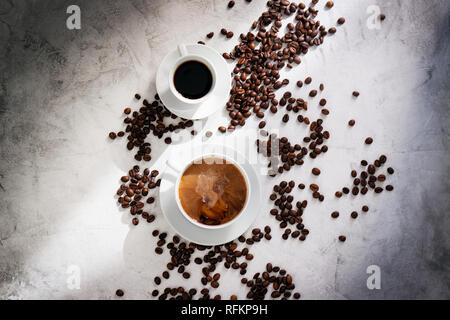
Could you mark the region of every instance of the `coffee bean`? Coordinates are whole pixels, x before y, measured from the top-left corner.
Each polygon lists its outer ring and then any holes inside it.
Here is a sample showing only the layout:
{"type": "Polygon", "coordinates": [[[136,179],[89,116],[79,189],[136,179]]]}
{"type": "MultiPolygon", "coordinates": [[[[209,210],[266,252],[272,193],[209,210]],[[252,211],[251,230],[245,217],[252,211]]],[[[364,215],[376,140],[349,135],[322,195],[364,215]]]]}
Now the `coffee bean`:
{"type": "Polygon", "coordinates": [[[224,28],[223,27],[220,31],[222,35],[226,35],[228,31],[224,28]]]}
{"type": "Polygon", "coordinates": [[[335,195],[337,198],[341,198],[343,194],[341,193],[343,192],[337,191],[335,194],[335,195]]]}
{"type": "Polygon", "coordinates": [[[351,214],[351,216],[354,220],[355,219],[358,217],[358,213],[355,211],[354,210],[351,214]]]}
{"type": "Polygon", "coordinates": [[[317,90],[312,90],[309,92],[309,96],[311,97],[315,97],[317,94],[317,90]]]}
{"type": "Polygon", "coordinates": [[[224,126],[220,126],[218,129],[221,133],[225,133],[226,132],[226,128],[224,126]]]}
{"type": "Polygon", "coordinates": [[[387,185],[386,188],[387,191],[393,191],[394,189],[395,188],[391,185],[387,185]]]}
{"type": "Polygon", "coordinates": [[[301,182],[298,186],[298,188],[302,190],[305,189],[305,185],[302,183],[301,182]]]}
{"type": "Polygon", "coordinates": [[[327,9],[328,8],[332,8],[334,6],[334,2],[332,1],[327,1],[326,4],[327,9]]]}
{"type": "Polygon", "coordinates": [[[349,126],[353,127],[355,124],[355,119],[354,121],[353,119],[349,121],[348,124],[349,126]]]}
{"type": "Polygon", "coordinates": [[[168,279],[169,279],[170,275],[169,272],[165,271],[162,273],[163,278],[168,279]]]}
{"type": "Polygon", "coordinates": [[[229,1],[228,4],[228,8],[230,8],[234,7],[235,3],[235,1],[231,0],[233,1],[229,1]]]}
{"type": "Polygon", "coordinates": [[[139,219],[137,218],[133,218],[132,221],[133,225],[135,225],[135,226],[139,224],[139,219]]]}
{"type": "Polygon", "coordinates": [[[345,18],[344,17],[340,17],[337,21],[337,24],[341,25],[345,23],[345,18]]]}
{"type": "Polygon", "coordinates": [[[338,241],[345,242],[346,241],[346,237],[342,235],[341,236],[340,235],[338,239],[340,240],[338,241]]]}
{"type": "Polygon", "coordinates": [[[362,207],[362,211],[364,212],[368,212],[369,211],[369,207],[365,205],[362,207]]]}
{"type": "Polygon", "coordinates": [[[319,170],[321,169],[315,168],[312,169],[312,174],[317,176],[320,175],[321,171],[319,170]]]}
{"type": "Polygon", "coordinates": [[[226,35],[226,38],[230,39],[231,38],[235,35],[234,34],[232,31],[228,31],[226,35]]]}
{"type": "Polygon", "coordinates": [[[353,91],[352,95],[355,97],[357,97],[361,94],[357,91],[353,91]]]}
{"type": "Polygon", "coordinates": [[[266,126],[266,122],[265,121],[261,121],[259,124],[259,129],[261,129],[265,127],[266,126]]]}
{"type": "Polygon", "coordinates": [[[331,34],[335,34],[337,30],[336,29],[335,27],[330,27],[332,28],[329,28],[328,32],[331,34]]]}
{"type": "Polygon", "coordinates": [[[159,277],[155,277],[154,280],[155,284],[159,285],[160,283],[161,285],[161,278],[159,277]]]}
{"type": "Polygon", "coordinates": [[[394,169],[391,167],[390,166],[387,170],[388,173],[392,175],[393,173],[394,175],[394,169]]]}
{"type": "Polygon", "coordinates": [[[334,211],[331,215],[332,218],[338,218],[339,216],[339,212],[338,211],[334,211]]]}
{"type": "Polygon", "coordinates": [[[303,85],[303,83],[300,79],[299,82],[298,80],[296,84],[298,88],[301,88],[303,85]]]}
{"type": "Polygon", "coordinates": [[[117,133],[111,132],[109,134],[109,138],[113,140],[115,139],[117,135],[115,134],[117,133]]]}
{"type": "Polygon", "coordinates": [[[171,144],[172,143],[172,139],[170,137],[166,137],[168,138],[164,138],[166,139],[164,140],[166,144],[171,144]]]}
{"type": "Polygon", "coordinates": [[[213,38],[214,34],[214,33],[215,32],[210,32],[205,36],[208,36],[206,37],[210,39],[213,38]]]}
{"type": "Polygon", "coordinates": [[[373,143],[373,138],[370,137],[366,138],[365,143],[365,144],[369,145],[373,143]]]}
{"type": "Polygon", "coordinates": [[[319,103],[320,106],[325,106],[327,102],[327,100],[325,99],[321,99],[319,103]]]}
{"type": "Polygon", "coordinates": [[[185,272],[182,274],[183,278],[188,279],[190,278],[190,273],[186,272],[185,272]]]}
{"type": "Polygon", "coordinates": [[[127,115],[131,113],[131,108],[128,107],[124,109],[124,114],[128,114],[127,115]]]}
{"type": "Polygon", "coordinates": [[[285,114],[282,119],[283,122],[286,123],[289,121],[289,115],[287,114],[285,114]]]}
{"type": "Polygon", "coordinates": [[[386,17],[385,14],[380,14],[379,17],[380,20],[383,21],[384,21],[386,17]]]}
{"type": "Polygon", "coordinates": [[[135,95],[135,99],[140,100],[141,99],[141,95],[137,93],[135,95]]]}
{"type": "Polygon", "coordinates": [[[319,190],[319,186],[316,184],[310,184],[310,189],[314,192],[320,191],[319,190]]]}

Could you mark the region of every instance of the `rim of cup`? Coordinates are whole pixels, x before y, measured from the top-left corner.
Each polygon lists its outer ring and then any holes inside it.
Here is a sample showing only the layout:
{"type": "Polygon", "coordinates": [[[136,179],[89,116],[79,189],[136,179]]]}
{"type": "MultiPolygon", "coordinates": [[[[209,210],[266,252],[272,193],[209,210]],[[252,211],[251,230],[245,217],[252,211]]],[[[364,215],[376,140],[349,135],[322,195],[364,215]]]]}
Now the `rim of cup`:
{"type": "Polygon", "coordinates": [[[250,196],[250,185],[248,177],[245,171],[235,160],[228,157],[222,154],[210,153],[195,158],[189,161],[187,165],[181,170],[175,186],[175,197],[178,207],[182,214],[187,220],[195,225],[204,229],[209,229],[213,230],[222,229],[229,226],[237,220],[237,218],[245,212],[247,208],[250,196]],[[217,225],[207,225],[200,222],[189,216],[184,209],[181,203],[179,195],[179,185],[182,177],[189,166],[199,160],[207,158],[215,158],[213,157],[222,158],[225,162],[223,163],[230,163],[236,166],[240,172],[243,176],[246,184],[246,192],[247,190],[246,199],[244,205],[240,212],[231,220],[223,224],[217,225]]]}

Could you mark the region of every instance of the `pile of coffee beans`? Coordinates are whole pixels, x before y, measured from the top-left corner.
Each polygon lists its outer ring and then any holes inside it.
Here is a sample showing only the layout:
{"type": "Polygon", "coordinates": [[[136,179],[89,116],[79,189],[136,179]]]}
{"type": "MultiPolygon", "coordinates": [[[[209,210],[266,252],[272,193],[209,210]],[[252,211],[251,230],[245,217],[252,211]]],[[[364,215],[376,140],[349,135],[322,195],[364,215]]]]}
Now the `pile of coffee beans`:
{"type": "MultiPolygon", "coordinates": [[[[143,100],[142,105],[139,110],[133,111],[128,107],[124,109],[125,118],[123,121],[126,126],[125,131],[113,132],[109,133],[109,137],[114,140],[117,137],[123,137],[126,132],[128,142],[126,146],[128,150],[139,149],[134,157],[136,161],[151,161],[151,144],[145,140],[150,133],[162,140],[165,134],[192,127],[194,123],[192,120],[181,119],[178,123],[168,123],[166,119],[170,119],[174,120],[178,118],[175,114],[171,113],[161,102],[158,95],[155,95],[155,100],[151,103],[146,99],[143,100]]],[[[164,143],[171,144],[171,137],[166,137],[164,143]]],[[[135,99],[140,100],[141,96],[136,93],[135,99]]]]}
{"type": "Polygon", "coordinates": [[[381,193],[385,189],[388,191],[393,191],[394,187],[391,185],[386,185],[383,189],[382,185],[387,179],[387,175],[390,175],[394,173],[394,169],[390,167],[388,168],[386,173],[376,174],[387,161],[387,157],[384,155],[382,155],[371,164],[370,164],[365,160],[361,160],[361,166],[362,168],[358,173],[357,170],[353,170],[349,173],[353,179],[353,183],[352,186],[342,188],[342,191],[336,191],[335,196],[340,199],[342,196],[350,193],[354,196],[365,195],[371,190],[376,193],[381,193]]]}
{"type": "Polygon", "coordinates": [[[282,239],[286,240],[290,237],[295,239],[297,237],[300,241],[304,241],[309,233],[309,230],[304,225],[302,216],[308,204],[307,200],[299,201],[296,202],[294,208],[294,197],[290,194],[294,189],[297,184],[293,181],[283,181],[273,187],[273,192],[269,197],[271,201],[273,201],[276,207],[270,210],[270,214],[275,217],[276,220],[280,222],[279,224],[280,228],[285,229],[282,239]],[[295,226],[294,231],[287,227],[290,225],[295,226]]]}
{"type": "Polygon", "coordinates": [[[272,291],[270,295],[272,299],[277,299],[286,300],[291,297],[298,300],[300,297],[300,293],[291,294],[295,287],[292,276],[278,266],[274,266],[270,263],[268,263],[264,272],[255,273],[252,279],[242,278],[241,283],[246,285],[249,289],[247,296],[248,299],[259,300],[264,300],[271,286],[272,287],[272,291]]]}
{"type": "MultiPolygon", "coordinates": [[[[302,166],[304,163],[304,158],[307,154],[311,159],[315,159],[319,155],[328,152],[328,146],[324,144],[324,141],[330,138],[330,133],[327,131],[323,131],[323,119],[318,119],[310,123],[310,135],[303,138],[303,143],[308,144],[307,147],[299,144],[292,144],[287,137],[278,138],[276,134],[269,134],[267,140],[261,141],[261,139],[256,139],[257,152],[268,158],[269,158],[268,171],[269,176],[274,177],[278,174],[288,171],[294,166],[302,166]]],[[[300,115],[299,120],[301,123],[307,119],[300,115]]]]}
{"type": "Polygon", "coordinates": [[[144,201],[147,197],[146,203],[150,204],[154,202],[154,197],[148,197],[150,190],[160,187],[161,179],[157,179],[159,172],[156,170],[152,170],[145,168],[141,175],[139,166],[135,165],[128,173],[128,175],[122,176],[120,180],[121,184],[116,193],[118,197],[117,202],[125,209],[129,209],[131,215],[135,217],[131,221],[136,226],[139,222],[138,216],[140,216],[149,223],[153,222],[155,219],[155,215],[143,210],[145,205],[144,201]]]}
{"type": "MultiPolygon", "coordinates": [[[[254,114],[259,118],[263,118],[265,110],[276,108],[279,102],[275,99],[275,91],[289,83],[288,79],[280,80],[280,70],[287,66],[292,68],[292,63],[301,64],[300,55],[307,53],[311,47],[322,45],[325,36],[329,33],[334,33],[337,29],[327,31],[325,27],[315,20],[318,10],[314,9],[315,0],[308,9],[304,3],[297,4],[293,2],[283,0],[281,1],[267,1],[268,10],[262,13],[258,20],[253,23],[252,27],[255,31],[240,35],[240,43],[234,47],[232,52],[223,54],[225,59],[237,60],[236,66],[233,71],[234,75],[230,99],[227,103],[227,108],[231,119],[227,130],[232,131],[238,126],[244,126],[247,118],[254,114]],[[279,36],[283,18],[288,17],[295,14],[295,24],[289,23],[283,36],[279,36]]],[[[313,97],[317,94],[317,90],[312,90],[309,95],[313,97]]],[[[289,116],[285,115],[284,122],[288,122],[289,116]]]]}

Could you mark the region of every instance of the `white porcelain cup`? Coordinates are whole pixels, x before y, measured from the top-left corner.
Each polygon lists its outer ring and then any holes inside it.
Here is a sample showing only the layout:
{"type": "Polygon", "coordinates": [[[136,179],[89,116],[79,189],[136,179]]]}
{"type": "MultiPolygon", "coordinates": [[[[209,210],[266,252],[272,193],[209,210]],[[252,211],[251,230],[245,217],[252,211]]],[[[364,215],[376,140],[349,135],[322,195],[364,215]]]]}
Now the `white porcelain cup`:
{"type": "MultiPolygon", "coordinates": [[[[175,184],[175,194],[174,196],[179,209],[184,217],[189,221],[195,225],[201,228],[206,229],[222,229],[227,227],[236,221],[238,217],[244,214],[248,211],[247,207],[251,192],[250,184],[249,179],[244,169],[234,160],[222,154],[214,153],[209,153],[193,159],[183,166],[175,163],[173,159],[169,160],[167,163],[172,169],[178,173],[178,177],[175,184]],[[225,163],[230,163],[237,167],[243,176],[246,184],[246,188],[247,192],[245,203],[241,211],[231,220],[223,224],[217,225],[206,225],[197,221],[189,216],[185,211],[181,203],[179,193],[179,185],[182,177],[189,166],[196,163],[198,164],[202,163],[202,159],[210,159],[210,158],[222,160],[224,164],[225,163]]],[[[221,162],[213,162],[216,163],[221,163],[221,162]]]]}
{"type": "Polygon", "coordinates": [[[182,44],[178,46],[178,50],[179,58],[175,62],[170,71],[169,76],[169,88],[171,93],[176,97],[179,102],[189,105],[198,104],[203,102],[209,99],[213,93],[215,89],[216,85],[216,77],[217,79],[216,69],[212,63],[205,57],[199,54],[193,54],[188,52],[185,45],[182,44]],[[174,76],[177,69],[181,65],[188,61],[196,61],[201,63],[205,65],[209,70],[211,74],[212,78],[212,84],[210,89],[208,93],[204,96],[198,99],[190,99],[183,96],[179,93],[175,87],[174,82],[174,76]]]}

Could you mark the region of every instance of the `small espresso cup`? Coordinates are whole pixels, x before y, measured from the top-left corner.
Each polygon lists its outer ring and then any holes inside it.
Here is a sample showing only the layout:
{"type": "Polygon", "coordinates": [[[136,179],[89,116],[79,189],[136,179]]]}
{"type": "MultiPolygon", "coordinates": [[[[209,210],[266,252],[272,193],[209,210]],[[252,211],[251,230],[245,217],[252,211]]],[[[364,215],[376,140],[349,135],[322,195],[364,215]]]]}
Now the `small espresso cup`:
{"type": "Polygon", "coordinates": [[[196,53],[189,53],[185,45],[182,44],[178,46],[178,51],[179,57],[171,69],[169,75],[169,88],[171,93],[183,104],[192,105],[201,103],[209,99],[213,93],[215,89],[216,85],[216,77],[217,79],[216,69],[212,63],[205,57],[200,54],[196,53]],[[190,99],[183,96],[175,87],[174,78],[176,70],[184,63],[190,61],[194,61],[199,62],[203,64],[207,67],[211,74],[212,80],[212,84],[208,93],[200,98],[196,99],[190,99]]]}
{"type": "Polygon", "coordinates": [[[167,163],[173,170],[177,171],[178,175],[175,185],[175,199],[178,207],[182,214],[188,221],[197,226],[203,229],[216,230],[225,228],[229,226],[235,222],[241,215],[246,214],[251,191],[251,187],[249,181],[249,179],[245,171],[240,164],[226,156],[222,154],[214,153],[209,153],[193,159],[187,163],[183,168],[179,168],[170,161],[167,163]],[[232,164],[237,167],[240,172],[244,178],[246,185],[247,193],[245,202],[243,207],[241,211],[231,220],[223,224],[217,225],[207,225],[200,222],[194,219],[187,214],[182,205],[179,194],[179,187],[181,179],[188,167],[193,164],[197,163],[201,163],[202,159],[206,159],[207,158],[214,158],[221,159],[224,163],[228,163],[232,164]]]}

